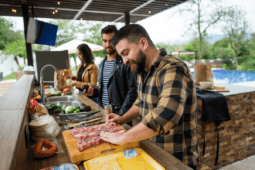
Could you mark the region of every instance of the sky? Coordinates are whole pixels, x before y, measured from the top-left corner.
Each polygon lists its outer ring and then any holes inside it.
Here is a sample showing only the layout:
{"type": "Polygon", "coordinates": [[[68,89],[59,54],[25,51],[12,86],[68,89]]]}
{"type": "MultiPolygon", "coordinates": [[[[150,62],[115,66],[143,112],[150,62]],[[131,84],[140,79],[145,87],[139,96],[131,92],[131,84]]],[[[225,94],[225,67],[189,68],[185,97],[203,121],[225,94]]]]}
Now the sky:
{"type": "MultiPolygon", "coordinates": [[[[192,20],[190,13],[184,13],[180,14],[178,10],[183,9],[187,6],[187,3],[184,3],[163,12],[157,14],[141,21],[136,22],[145,27],[151,38],[154,43],[158,43],[177,44],[184,43],[192,39],[192,32],[187,32],[187,31],[192,20]]],[[[221,6],[225,7],[232,6],[237,6],[246,12],[246,18],[249,24],[250,32],[255,32],[255,0],[222,0],[221,6]]],[[[218,37],[222,37],[223,33],[220,28],[220,24],[210,27],[207,32],[210,35],[218,35],[218,37]]],[[[5,17],[12,21],[13,21],[15,29],[23,29],[23,19],[20,17],[5,17]]],[[[211,8],[207,8],[206,14],[209,14],[213,8],[213,6],[210,0],[205,0],[203,5],[207,6],[208,4],[211,8]]],[[[120,28],[123,24],[117,24],[117,27],[120,28]]],[[[76,21],[79,22],[81,21],[76,21]]]]}

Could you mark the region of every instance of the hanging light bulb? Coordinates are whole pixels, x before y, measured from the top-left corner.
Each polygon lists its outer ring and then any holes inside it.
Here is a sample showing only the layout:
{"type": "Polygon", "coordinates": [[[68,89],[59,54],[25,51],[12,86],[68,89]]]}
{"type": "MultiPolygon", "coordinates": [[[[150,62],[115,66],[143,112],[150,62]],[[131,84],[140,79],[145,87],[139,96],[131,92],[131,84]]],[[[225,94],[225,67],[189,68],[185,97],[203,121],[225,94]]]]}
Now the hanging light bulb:
{"type": "Polygon", "coordinates": [[[53,11],[52,13],[54,16],[55,12],[55,11],[53,11]]]}
{"type": "Polygon", "coordinates": [[[13,8],[12,7],[12,12],[15,13],[17,12],[17,10],[13,8]]]}
{"type": "Polygon", "coordinates": [[[80,18],[80,20],[83,20],[83,18],[80,18]]]}
{"type": "Polygon", "coordinates": [[[148,11],[149,14],[151,14],[151,11],[148,11]]]}
{"type": "Polygon", "coordinates": [[[60,1],[58,1],[57,4],[60,5],[60,1]]]}
{"type": "Polygon", "coordinates": [[[59,10],[55,9],[55,13],[59,12],[57,11],[59,10]]]}

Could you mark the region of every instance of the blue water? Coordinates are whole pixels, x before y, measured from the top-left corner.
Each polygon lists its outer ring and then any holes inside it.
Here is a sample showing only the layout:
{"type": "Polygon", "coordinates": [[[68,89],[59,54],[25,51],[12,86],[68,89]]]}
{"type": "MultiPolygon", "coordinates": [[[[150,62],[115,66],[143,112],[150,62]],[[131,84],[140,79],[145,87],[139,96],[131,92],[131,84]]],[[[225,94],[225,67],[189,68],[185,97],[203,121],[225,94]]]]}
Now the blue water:
{"type": "MultiPolygon", "coordinates": [[[[242,83],[244,82],[255,81],[255,71],[238,71],[226,70],[222,69],[224,70],[213,70],[213,81],[214,83],[227,84],[242,83]]],[[[194,79],[194,72],[192,72],[193,76],[194,79]]]]}

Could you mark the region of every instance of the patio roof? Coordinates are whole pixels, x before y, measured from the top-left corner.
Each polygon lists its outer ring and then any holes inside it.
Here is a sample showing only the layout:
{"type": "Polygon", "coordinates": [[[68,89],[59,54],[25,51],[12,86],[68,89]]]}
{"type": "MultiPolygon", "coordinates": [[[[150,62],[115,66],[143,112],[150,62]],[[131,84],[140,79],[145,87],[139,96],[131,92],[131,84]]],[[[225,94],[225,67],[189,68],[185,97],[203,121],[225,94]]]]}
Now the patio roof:
{"type": "Polygon", "coordinates": [[[82,17],[82,20],[105,21],[114,22],[125,22],[124,14],[126,13],[130,14],[130,22],[133,23],[144,19],[163,11],[175,6],[179,4],[188,1],[186,0],[7,0],[0,0],[0,16],[16,16],[23,17],[21,4],[27,5],[28,9],[28,17],[33,17],[33,12],[35,18],[52,18],[59,19],[80,20],[82,17]],[[12,9],[16,9],[16,13],[12,12],[12,9]],[[53,11],[57,9],[57,13],[53,14],[53,11]]]}

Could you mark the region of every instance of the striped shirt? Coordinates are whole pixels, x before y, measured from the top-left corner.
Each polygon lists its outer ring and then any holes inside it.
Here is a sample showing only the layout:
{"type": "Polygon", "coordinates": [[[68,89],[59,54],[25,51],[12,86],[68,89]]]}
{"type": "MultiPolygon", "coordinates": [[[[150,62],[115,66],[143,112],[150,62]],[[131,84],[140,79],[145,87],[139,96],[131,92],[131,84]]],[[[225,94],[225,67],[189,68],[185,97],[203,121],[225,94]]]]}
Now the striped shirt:
{"type": "Polygon", "coordinates": [[[103,106],[104,106],[109,104],[108,95],[107,85],[109,81],[110,75],[111,72],[116,61],[116,58],[115,60],[109,61],[106,60],[104,64],[103,71],[103,75],[102,77],[103,81],[103,85],[102,90],[103,88],[102,102],[103,106]]]}
{"type": "Polygon", "coordinates": [[[144,76],[145,72],[137,74],[138,92],[138,97],[134,104],[140,108],[139,111],[142,123],[149,128],[159,133],[159,135],[149,139],[150,140],[158,145],[189,166],[197,166],[199,162],[199,153],[197,129],[197,115],[196,106],[197,102],[196,95],[196,91],[192,74],[185,64],[180,60],[174,57],[167,55],[165,51],[161,51],[152,65],[146,76],[144,76]]]}

